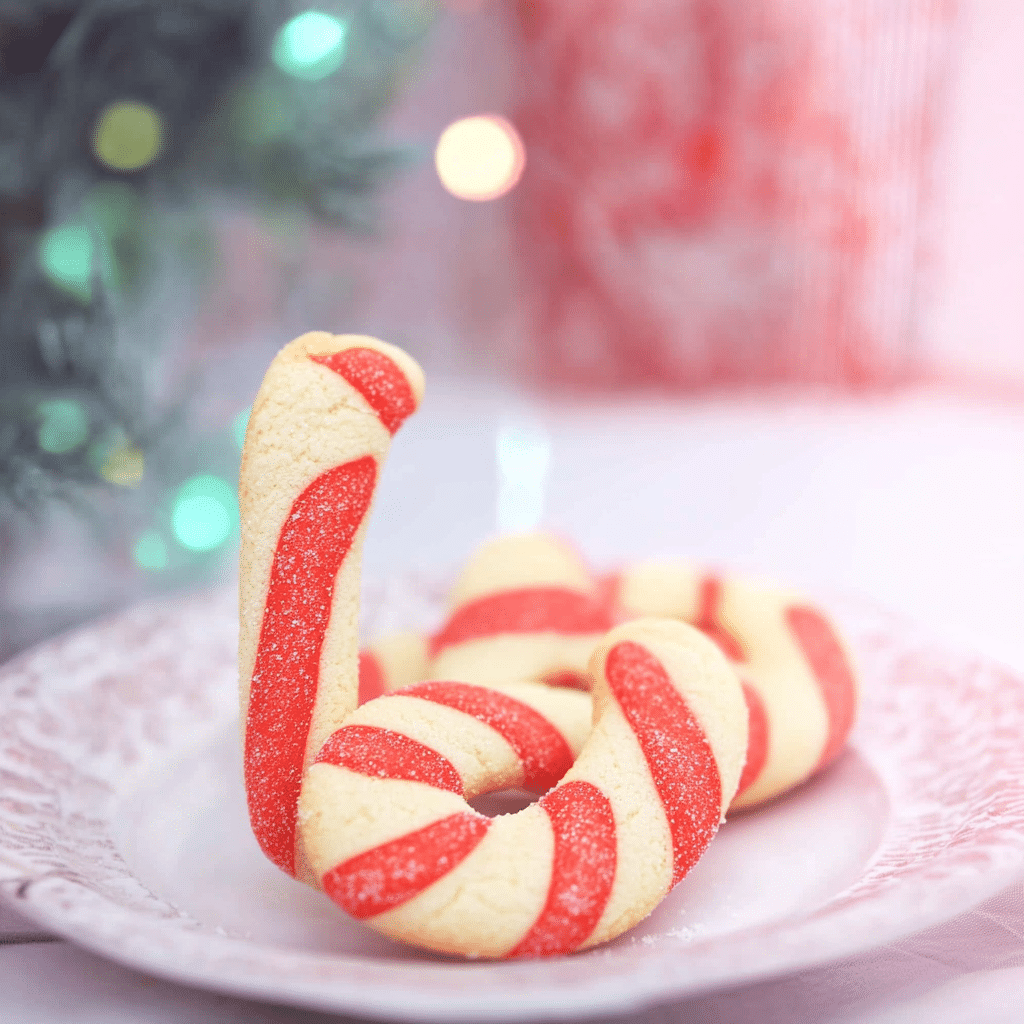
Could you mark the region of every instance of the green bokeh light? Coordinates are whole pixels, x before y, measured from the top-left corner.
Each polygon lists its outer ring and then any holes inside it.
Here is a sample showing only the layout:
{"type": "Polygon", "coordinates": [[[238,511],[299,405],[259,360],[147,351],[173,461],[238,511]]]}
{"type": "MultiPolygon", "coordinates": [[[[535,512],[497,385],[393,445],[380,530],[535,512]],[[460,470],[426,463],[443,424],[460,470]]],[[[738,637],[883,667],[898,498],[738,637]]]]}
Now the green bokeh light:
{"type": "Polygon", "coordinates": [[[172,527],[175,538],[183,547],[195,551],[210,551],[222,545],[232,534],[237,516],[237,501],[234,489],[225,479],[211,475],[200,475],[191,478],[181,485],[175,497],[172,510],[172,527]]]}
{"type": "Polygon", "coordinates": [[[38,411],[42,418],[38,433],[38,444],[41,449],[52,454],[63,454],[74,450],[84,444],[89,432],[89,419],[81,403],[71,399],[55,399],[39,402],[38,411]]]}
{"type": "Polygon", "coordinates": [[[90,301],[92,293],[91,285],[94,243],[91,233],[86,226],[78,224],[68,224],[47,230],[39,242],[39,258],[41,267],[46,275],[56,286],[86,302],[90,301]]]}
{"type": "Polygon", "coordinates": [[[119,100],[107,105],[100,114],[94,128],[92,144],[94,154],[101,163],[114,170],[129,172],[139,170],[153,162],[161,152],[164,132],[163,120],[159,112],[148,104],[130,100],[119,100]]]}
{"type": "Polygon", "coordinates": [[[160,570],[166,568],[168,561],[167,545],[161,534],[155,531],[147,531],[138,538],[133,550],[135,561],[143,568],[149,570],[160,570]]]}
{"type": "Polygon", "coordinates": [[[237,414],[232,423],[232,432],[238,448],[241,450],[243,446],[248,422],[252,411],[250,406],[237,414]]]}
{"type": "Polygon", "coordinates": [[[283,72],[298,78],[310,81],[323,79],[335,71],[341,64],[345,55],[348,26],[346,22],[330,15],[316,10],[307,10],[288,21],[279,31],[272,48],[272,60],[283,72]]]}

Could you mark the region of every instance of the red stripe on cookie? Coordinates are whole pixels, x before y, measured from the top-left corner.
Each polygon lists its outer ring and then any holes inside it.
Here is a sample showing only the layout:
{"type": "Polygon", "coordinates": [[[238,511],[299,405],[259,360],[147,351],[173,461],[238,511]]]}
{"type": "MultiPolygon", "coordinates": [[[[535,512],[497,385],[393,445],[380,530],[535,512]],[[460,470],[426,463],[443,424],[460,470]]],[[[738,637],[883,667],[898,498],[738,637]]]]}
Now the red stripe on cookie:
{"type": "Polygon", "coordinates": [[[544,676],[541,681],[547,685],[558,688],[562,688],[588,692],[592,689],[592,680],[588,673],[575,669],[564,669],[552,672],[544,676]]]}
{"type": "Polygon", "coordinates": [[[769,723],[765,707],[757,691],[745,681],[741,681],[748,712],[748,743],[745,764],[739,782],[736,797],[740,795],[754,783],[761,773],[767,760],[769,739],[769,723]]]}
{"type": "Polygon", "coordinates": [[[282,529],[274,555],[252,679],[245,736],[245,778],[252,829],[264,853],[281,868],[294,876],[296,812],[309,728],[318,685],[321,650],[329,619],[335,579],[371,502],[377,474],[375,459],[367,456],[324,472],[298,496],[282,529]]]}
{"type": "Polygon", "coordinates": [[[466,683],[429,681],[411,685],[400,691],[403,696],[416,697],[449,707],[469,715],[491,727],[507,741],[522,762],[525,777],[523,787],[542,793],[555,785],[573,763],[573,754],[562,733],[534,708],[501,692],[466,683]]]}
{"type": "Polygon", "coordinates": [[[364,776],[422,782],[463,796],[464,786],[458,771],[448,759],[432,748],[403,734],[381,727],[358,724],[352,724],[339,729],[327,740],[315,759],[315,763],[326,763],[343,767],[364,776]]]}
{"type": "Polygon", "coordinates": [[[856,704],[856,685],[853,673],[845,654],[828,620],[813,608],[805,606],[791,606],[786,611],[786,621],[813,672],[827,710],[828,718],[828,736],[816,767],[820,767],[832,760],[841,749],[853,724],[856,704]]]}
{"type": "Polygon", "coordinates": [[[672,885],[676,884],[700,857],[718,828],[721,811],[721,781],[713,751],[704,733],[684,698],[675,688],[662,664],[645,647],[630,641],[622,641],[608,652],[605,672],[611,690],[639,743],[665,811],[672,839],[674,859],[672,885]]]}
{"type": "Polygon", "coordinates": [[[599,788],[586,781],[574,780],[551,791],[538,802],[550,819],[554,837],[553,867],[548,894],[544,908],[521,942],[508,954],[508,958],[551,956],[570,952],[578,947],[590,936],[604,911],[614,882],[617,861],[615,824],[611,804],[599,788]]]}
{"type": "Polygon", "coordinates": [[[434,657],[446,647],[472,640],[510,633],[554,632],[575,635],[606,632],[612,626],[612,617],[608,609],[585,594],[562,587],[527,587],[502,591],[468,602],[457,609],[444,626],[430,641],[431,652],[434,657]]]}
{"type": "Polygon", "coordinates": [[[699,587],[697,616],[693,625],[714,641],[729,659],[739,662],[746,660],[743,648],[737,639],[728,631],[719,618],[723,583],[719,576],[707,575],[701,579],[699,587]]]}
{"type": "Polygon", "coordinates": [[[487,833],[492,819],[470,812],[462,812],[439,820],[423,828],[359,854],[329,870],[323,875],[322,886],[328,896],[350,915],[360,920],[369,918],[403,904],[449,873],[471,853],[487,833]]]}
{"type": "Polygon", "coordinates": [[[341,376],[359,392],[375,412],[387,430],[393,435],[408,416],[414,412],[417,404],[414,394],[406,376],[392,359],[375,349],[356,347],[325,356],[312,355],[311,360],[326,367],[341,376]]]}
{"type": "Polygon", "coordinates": [[[361,705],[382,695],[385,689],[385,675],[379,661],[371,651],[363,650],[359,652],[358,671],[359,678],[358,695],[358,704],[361,705]]]}

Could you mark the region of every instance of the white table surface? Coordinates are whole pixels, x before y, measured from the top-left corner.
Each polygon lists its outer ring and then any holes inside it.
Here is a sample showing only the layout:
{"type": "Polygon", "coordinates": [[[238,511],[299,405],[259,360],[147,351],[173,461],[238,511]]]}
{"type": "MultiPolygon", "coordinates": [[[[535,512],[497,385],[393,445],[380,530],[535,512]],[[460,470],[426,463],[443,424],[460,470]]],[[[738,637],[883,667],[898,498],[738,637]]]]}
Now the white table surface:
{"type": "MultiPolygon", "coordinates": [[[[557,409],[485,395],[465,399],[451,384],[434,386],[421,415],[399,434],[385,473],[367,543],[364,573],[368,576],[451,566],[494,527],[496,492],[493,444],[501,423],[540,422],[548,432],[552,454],[544,523],[573,536],[597,565],[642,556],[673,554],[765,573],[812,589],[866,594],[935,629],[946,641],[982,651],[1024,671],[1024,409],[960,398],[934,390],[848,401],[773,396],[557,409]]],[[[1017,884],[968,914],[907,939],[819,969],[649,1010],[629,1018],[642,1024],[677,1022],[835,1022],[871,1024],[1016,1021],[1024,979],[1024,889],[1017,884]]],[[[0,906],[0,1020],[31,1024],[62,1021],[215,1024],[238,1021],[309,1022],[330,1019],[322,1014],[252,1003],[154,980],[37,933],[37,928],[0,906]]]]}

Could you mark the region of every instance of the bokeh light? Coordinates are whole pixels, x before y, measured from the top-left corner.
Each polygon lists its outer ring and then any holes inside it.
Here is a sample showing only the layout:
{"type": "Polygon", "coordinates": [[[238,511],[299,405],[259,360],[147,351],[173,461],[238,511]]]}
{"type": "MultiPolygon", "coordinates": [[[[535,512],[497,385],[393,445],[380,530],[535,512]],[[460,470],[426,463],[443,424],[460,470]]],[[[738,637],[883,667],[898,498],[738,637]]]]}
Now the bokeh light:
{"type": "Polygon", "coordinates": [[[251,405],[237,414],[232,423],[232,431],[237,447],[241,450],[243,446],[247,427],[251,412],[251,405]]]}
{"type": "Polygon", "coordinates": [[[504,423],[499,429],[496,440],[496,456],[498,475],[497,528],[499,533],[526,532],[537,528],[543,516],[546,484],[551,458],[551,443],[549,434],[541,423],[531,418],[520,418],[504,423]]]}
{"type": "Polygon", "coordinates": [[[231,536],[237,517],[237,501],[234,489],[225,479],[204,473],[186,480],[177,491],[172,507],[172,527],[176,540],[187,549],[201,552],[210,551],[220,546],[231,536]]]}
{"type": "Polygon", "coordinates": [[[167,545],[162,535],[156,531],[147,531],[138,538],[133,549],[133,555],[136,563],[145,569],[153,571],[166,568],[168,561],[168,554],[167,545]]]}
{"type": "Polygon", "coordinates": [[[41,421],[38,432],[38,444],[41,449],[52,454],[63,454],[79,448],[85,441],[89,432],[89,418],[81,403],[72,399],[53,399],[40,402],[37,408],[41,421]]]}
{"type": "Polygon", "coordinates": [[[320,11],[307,10],[285,23],[276,36],[272,51],[272,59],[279,69],[291,76],[310,81],[315,81],[325,78],[339,68],[345,56],[348,27],[346,22],[320,11]]]}
{"type": "Polygon", "coordinates": [[[448,126],[439,138],[435,153],[435,163],[438,175],[445,188],[456,197],[471,201],[484,201],[496,199],[511,190],[519,180],[525,165],[525,151],[517,132],[509,122],[495,115],[479,115],[459,120],[448,126]]]}
{"type": "Polygon", "coordinates": [[[133,101],[121,100],[112,103],[103,109],[97,120],[93,135],[93,150],[98,160],[109,168],[120,171],[135,171],[143,168],[154,161],[160,153],[163,142],[163,123],[159,113],[149,105],[133,101]]]}
{"type": "Polygon", "coordinates": [[[143,452],[132,446],[126,445],[113,448],[103,458],[99,468],[99,475],[109,483],[128,488],[135,488],[141,483],[144,473],[145,462],[143,452]]]}
{"type": "Polygon", "coordinates": [[[41,268],[49,280],[59,288],[86,302],[90,301],[94,245],[91,233],[86,226],[78,224],[67,224],[52,228],[44,233],[39,244],[39,259],[41,268]]]}

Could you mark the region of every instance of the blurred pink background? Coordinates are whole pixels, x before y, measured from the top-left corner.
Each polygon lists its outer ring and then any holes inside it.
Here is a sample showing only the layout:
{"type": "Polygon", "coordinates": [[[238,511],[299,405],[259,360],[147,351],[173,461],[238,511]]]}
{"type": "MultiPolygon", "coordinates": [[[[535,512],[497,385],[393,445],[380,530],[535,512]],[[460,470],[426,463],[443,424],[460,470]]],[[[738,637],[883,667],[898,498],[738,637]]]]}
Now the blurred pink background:
{"type": "Polygon", "coordinates": [[[964,3],[962,35],[948,114],[938,201],[937,248],[939,263],[930,310],[923,333],[933,369],[964,381],[1006,379],[1020,385],[1024,375],[1024,269],[1024,148],[1019,101],[1024,85],[1024,7],[1012,0],[968,0],[964,3]]]}
{"type": "MultiPolygon", "coordinates": [[[[307,257],[283,258],[278,239],[261,239],[241,220],[228,229],[235,257],[204,318],[203,345],[261,332],[272,321],[282,335],[313,322],[377,333],[406,346],[434,370],[524,369],[523,353],[545,349],[541,339],[523,337],[519,311],[528,292],[520,261],[526,258],[522,225],[532,199],[529,158],[524,182],[509,195],[490,203],[466,203],[447,194],[438,180],[429,155],[442,129],[457,117],[492,111],[514,118],[521,105],[518,22],[503,3],[456,3],[438,26],[426,57],[388,119],[390,134],[419,144],[421,159],[386,195],[380,239],[370,245],[319,235],[307,257]],[[282,272],[298,283],[286,303],[275,275],[282,272]]],[[[935,132],[922,161],[923,184],[918,227],[922,242],[918,294],[910,322],[896,324],[861,379],[888,381],[922,370],[966,386],[984,382],[1006,386],[1024,376],[1024,291],[1018,286],[1024,267],[1024,197],[1019,189],[1024,163],[1017,105],[1024,48],[1024,9],[1010,0],[961,0],[957,14],[949,4],[937,4],[937,53],[931,75],[935,132]],[[912,366],[885,352],[886,345],[911,352],[912,366]]],[[[773,377],[770,363],[744,367],[741,362],[718,376],[697,365],[681,375],[684,382],[714,384],[733,379],[765,382],[773,377]]],[[[799,379],[799,347],[778,357],[776,377],[799,379]]],[[[850,380],[813,364],[805,375],[809,380],[850,380]]],[[[543,377],[559,374],[542,361],[524,361],[543,377]]]]}

